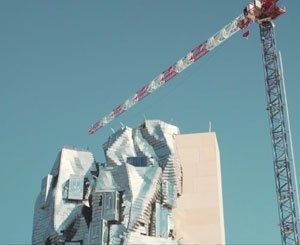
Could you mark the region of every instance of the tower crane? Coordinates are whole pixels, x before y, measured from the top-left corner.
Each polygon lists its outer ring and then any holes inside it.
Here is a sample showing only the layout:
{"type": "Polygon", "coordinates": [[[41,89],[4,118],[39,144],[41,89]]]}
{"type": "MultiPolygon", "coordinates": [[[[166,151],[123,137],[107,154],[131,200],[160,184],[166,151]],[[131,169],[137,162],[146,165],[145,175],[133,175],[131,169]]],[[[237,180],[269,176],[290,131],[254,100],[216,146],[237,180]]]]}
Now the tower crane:
{"type": "Polygon", "coordinates": [[[108,124],[123,113],[170,81],[177,75],[214,49],[235,34],[241,30],[245,32],[242,36],[246,37],[249,33],[248,28],[253,22],[259,24],[265,79],[265,87],[271,139],[273,154],[273,162],[279,217],[279,222],[282,244],[299,244],[296,204],[296,200],[298,196],[296,185],[296,175],[292,176],[293,168],[292,147],[289,140],[290,134],[288,131],[288,117],[283,84],[283,73],[280,64],[279,54],[276,45],[274,26],[273,21],[286,12],[284,8],[278,6],[278,0],[255,0],[245,7],[242,14],[228,24],[214,35],[196,47],[185,56],[160,74],[124,102],[118,106],[110,113],[94,124],[89,130],[89,134],[93,134],[98,130],[108,124]]]}

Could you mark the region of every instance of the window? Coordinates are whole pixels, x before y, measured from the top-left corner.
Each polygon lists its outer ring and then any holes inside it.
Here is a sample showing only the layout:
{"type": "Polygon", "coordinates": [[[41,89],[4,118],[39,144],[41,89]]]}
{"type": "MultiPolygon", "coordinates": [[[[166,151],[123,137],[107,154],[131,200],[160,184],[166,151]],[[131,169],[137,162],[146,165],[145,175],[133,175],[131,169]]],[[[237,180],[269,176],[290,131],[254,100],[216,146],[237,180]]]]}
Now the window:
{"type": "Polygon", "coordinates": [[[73,200],[82,200],[83,198],[83,190],[84,180],[83,176],[75,175],[70,175],[69,186],[68,195],[68,199],[73,200]]]}

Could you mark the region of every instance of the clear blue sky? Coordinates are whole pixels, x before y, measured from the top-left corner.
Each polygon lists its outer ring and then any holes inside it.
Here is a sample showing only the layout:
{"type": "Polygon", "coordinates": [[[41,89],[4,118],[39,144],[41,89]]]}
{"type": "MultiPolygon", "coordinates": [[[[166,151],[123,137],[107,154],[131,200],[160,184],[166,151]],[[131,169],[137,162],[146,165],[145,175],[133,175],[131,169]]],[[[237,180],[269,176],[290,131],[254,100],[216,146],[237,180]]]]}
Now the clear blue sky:
{"type": "MultiPolygon", "coordinates": [[[[102,144],[111,132],[110,126],[90,137],[87,133],[89,126],[138,89],[241,13],[247,1],[243,0],[211,1],[207,0],[121,1],[81,1],[75,0],[57,1],[22,1],[0,0],[0,120],[0,144],[1,160],[0,183],[1,198],[0,243],[31,243],[34,202],[40,189],[41,180],[50,170],[58,152],[63,145],[74,145],[80,147],[89,147],[99,161],[103,161],[102,144]]],[[[264,81],[258,27],[253,25],[248,41],[237,34],[202,60],[195,64],[169,84],[111,124],[116,129],[120,127],[119,121],[133,127],[142,122],[144,115],[150,119],[160,119],[178,125],[183,133],[208,131],[208,121],[212,121],[213,130],[217,133],[221,154],[227,244],[271,244],[280,243],[271,151],[264,90],[264,81]]],[[[283,56],[294,140],[296,161],[300,164],[299,57],[299,1],[283,1],[289,12],[277,22],[277,42],[283,56]]]]}

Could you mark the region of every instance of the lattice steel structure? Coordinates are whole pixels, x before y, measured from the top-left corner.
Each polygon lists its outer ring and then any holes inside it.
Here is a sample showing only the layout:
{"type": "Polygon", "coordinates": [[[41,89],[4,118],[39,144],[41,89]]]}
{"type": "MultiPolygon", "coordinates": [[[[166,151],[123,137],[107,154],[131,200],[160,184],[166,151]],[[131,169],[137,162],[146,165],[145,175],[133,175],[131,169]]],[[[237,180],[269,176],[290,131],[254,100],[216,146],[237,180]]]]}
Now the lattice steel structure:
{"type": "Polygon", "coordinates": [[[286,118],[286,105],[284,104],[282,84],[282,74],[280,71],[280,66],[278,52],[276,47],[274,27],[273,23],[270,21],[265,21],[260,24],[260,34],[262,46],[265,78],[265,84],[267,104],[267,109],[269,117],[270,132],[272,141],[273,157],[274,168],[276,188],[279,216],[282,244],[299,244],[299,239],[298,237],[295,201],[295,196],[291,169],[293,160],[291,156],[291,152],[289,147],[288,140],[289,135],[286,118]]]}

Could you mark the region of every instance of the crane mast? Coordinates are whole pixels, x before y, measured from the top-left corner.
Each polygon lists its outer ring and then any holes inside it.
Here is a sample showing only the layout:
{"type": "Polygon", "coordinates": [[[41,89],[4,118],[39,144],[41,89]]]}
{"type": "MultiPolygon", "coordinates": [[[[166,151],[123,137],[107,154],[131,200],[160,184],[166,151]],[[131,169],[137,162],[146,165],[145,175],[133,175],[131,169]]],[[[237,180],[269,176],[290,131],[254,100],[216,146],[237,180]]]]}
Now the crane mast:
{"type": "Polygon", "coordinates": [[[274,28],[272,21],[264,21],[259,25],[260,29],[260,36],[262,47],[263,58],[265,78],[265,85],[267,104],[267,109],[269,118],[270,132],[272,145],[275,180],[278,206],[279,211],[280,227],[282,244],[299,244],[297,225],[297,219],[295,203],[295,197],[294,192],[296,191],[293,187],[292,170],[293,158],[292,160],[288,138],[289,136],[287,122],[285,116],[287,114],[286,105],[284,104],[282,84],[283,80],[282,72],[280,72],[280,65],[278,52],[276,46],[274,28]]]}
{"type": "MultiPolygon", "coordinates": [[[[296,184],[296,175],[294,171],[294,180],[292,177],[292,170],[294,166],[292,154],[292,146],[289,141],[288,122],[288,114],[287,105],[284,103],[283,76],[280,65],[278,52],[276,46],[273,20],[285,13],[285,10],[277,5],[278,0],[255,0],[246,6],[242,15],[240,15],[210,38],[192,50],[184,57],[171,66],[138,91],[131,97],[117,107],[110,113],[94,124],[89,130],[89,134],[93,134],[139,102],[157,90],[195,62],[204,56],[240,30],[246,29],[250,24],[255,22],[259,24],[262,48],[265,79],[265,86],[267,105],[273,154],[273,162],[279,217],[279,222],[282,244],[290,245],[299,244],[297,217],[296,206],[295,201],[299,202],[296,184]]],[[[247,30],[243,36],[249,35],[247,30]]]]}

